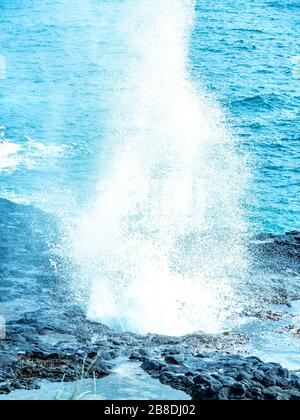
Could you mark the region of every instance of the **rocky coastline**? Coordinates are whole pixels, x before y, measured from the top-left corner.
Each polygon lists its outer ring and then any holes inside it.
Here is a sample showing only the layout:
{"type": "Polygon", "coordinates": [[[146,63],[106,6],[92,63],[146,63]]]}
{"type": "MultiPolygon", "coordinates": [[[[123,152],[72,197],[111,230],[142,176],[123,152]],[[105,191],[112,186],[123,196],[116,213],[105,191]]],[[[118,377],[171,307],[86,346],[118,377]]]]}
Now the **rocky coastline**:
{"type": "Polygon", "coordinates": [[[0,343],[0,394],[7,394],[16,389],[34,389],[38,387],[38,383],[41,379],[56,382],[66,381],[67,382],[76,381],[83,377],[100,379],[110,374],[115,360],[121,356],[141,363],[141,367],[150,375],[164,384],[185,392],[194,400],[300,400],[300,376],[275,363],[265,363],[255,357],[229,354],[239,341],[242,346],[244,337],[238,335],[222,334],[213,336],[203,335],[192,335],[179,338],[154,335],[140,336],[135,334],[114,332],[105,326],[87,321],[77,308],[70,308],[60,318],[49,323],[47,316],[39,312],[29,313],[17,321],[7,324],[7,338],[0,343]],[[226,355],[221,351],[216,351],[217,347],[226,349],[226,355]]]}
{"type": "MultiPolygon", "coordinates": [[[[208,335],[201,333],[178,337],[169,337],[150,334],[143,336],[127,332],[116,332],[104,325],[88,321],[82,308],[65,300],[66,292],[54,274],[50,262],[49,253],[54,240],[48,240],[55,224],[47,216],[31,207],[16,205],[6,200],[0,200],[0,235],[2,239],[0,249],[0,313],[6,316],[6,334],[0,340],[0,395],[6,395],[17,389],[35,389],[41,379],[53,382],[76,381],[81,378],[102,378],[111,374],[113,366],[120,357],[138,361],[147,373],[162,383],[186,393],[194,400],[300,400],[300,377],[297,372],[291,372],[276,363],[265,363],[248,353],[246,347],[248,338],[245,334],[229,332],[208,335]]],[[[254,240],[251,252],[259,255],[256,264],[266,267],[274,273],[293,271],[292,283],[296,284],[300,269],[300,233],[292,232],[282,236],[262,235],[254,240]]],[[[290,291],[279,281],[270,300],[286,310],[291,306],[291,299],[300,299],[299,284],[290,291]]],[[[283,314],[269,310],[255,315],[276,323],[283,314]]],[[[300,326],[291,325],[291,332],[299,339],[300,326]]]]}

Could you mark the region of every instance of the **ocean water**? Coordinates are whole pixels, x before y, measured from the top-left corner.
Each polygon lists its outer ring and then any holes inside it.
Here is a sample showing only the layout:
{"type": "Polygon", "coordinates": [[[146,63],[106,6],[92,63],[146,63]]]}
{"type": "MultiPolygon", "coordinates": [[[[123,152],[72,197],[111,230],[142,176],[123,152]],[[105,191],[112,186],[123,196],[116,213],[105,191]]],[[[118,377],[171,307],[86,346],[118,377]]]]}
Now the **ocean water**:
{"type": "MultiPolygon", "coordinates": [[[[93,194],[94,186],[109,156],[110,150],[102,150],[111,145],[104,140],[113,135],[112,110],[124,86],[132,48],[124,34],[130,25],[129,7],[131,2],[74,0],[71,7],[63,0],[53,2],[32,0],[25,2],[3,0],[1,4],[0,53],[6,61],[6,78],[0,81],[1,95],[0,110],[2,131],[1,156],[1,196],[32,202],[50,209],[61,210],[71,206],[66,197],[78,208],[93,194]]],[[[209,2],[204,0],[196,2],[196,15],[189,49],[190,67],[194,81],[216,96],[238,141],[239,152],[251,154],[254,179],[250,189],[256,199],[255,207],[251,209],[251,216],[263,231],[282,232],[296,229],[300,225],[299,194],[299,141],[300,49],[298,39],[300,13],[298,0],[274,1],[241,1],[238,6],[232,0],[209,2]]],[[[145,9],[140,21],[141,28],[150,11],[145,9]]]]}
{"type": "Polygon", "coordinates": [[[300,182],[299,163],[300,48],[299,44],[300,6],[298,1],[244,0],[237,3],[232,0],[203,1],[181,0],[140,1],[126,0],[82,0],[28,1],[2,0],[0,7],[0,196],[20,204],[30,204],[58,218],[64,230],[56,253],[63,259],[62,278],[72,278],[70,297],[86,304],[88,318],[106,322],[113,327],[145,332],[181,334],[198,330],[214,332],[228,328],[227,320],[240,313],[257,298],[246,287],[251,264],[246,245],[248,236],[263,232],[277,234],[300,229],[300,182]]]}
{"type": "Polygon", "coordinates": [[[228,117],[228,122],[238,137],[240,149],[251,155],[253,162],[251,191],[256,201],[250,211],[250,216],[259,230],[267,232],[283,232],[299,228],[299,194],[300,190],[299,157],[299,149],[300,49],[298,37],[300,20],[300,3],[296,0],[277,1],[265,0],[236,2],[230,1],[198,2],[197,7],[197,21],[192,42],[191,54],[195,78],[204,82],[208,91],[215,93],[228,117]]]}

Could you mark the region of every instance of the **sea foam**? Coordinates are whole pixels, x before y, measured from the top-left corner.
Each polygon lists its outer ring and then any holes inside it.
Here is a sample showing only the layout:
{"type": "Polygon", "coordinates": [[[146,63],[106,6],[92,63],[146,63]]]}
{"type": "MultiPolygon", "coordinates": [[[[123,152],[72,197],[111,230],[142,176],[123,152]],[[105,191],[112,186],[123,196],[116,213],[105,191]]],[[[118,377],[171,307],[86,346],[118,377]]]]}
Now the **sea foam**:
{"type": "Polygon", "coordinates": [[[248,267],[248,260],[244,239],[247,226],[242,208],[248,177],[244,163],[236,151],[235,141],[228,131],[222,111],[216,102],[191,80],[188,57],[190,36],[193,26],[195,2],[188,0],[166,0],[154,5],[151,0],[131,1],[124,2],[116,36],[123,41],[118,64],[124,73],[117,88],[110,93],[113,97],[110,123],[114,134],[106,139],[111,151],[110,162],[104,173],[100,175],[96,196],[70,229],[68,236],[68,252],[74,264],[72,274],[74,292],[87,304],[87,314],[90,319],[105,323],[112,327],[144,333],[150,332],[179,335],[201,330],[211,332],[223,330],[227,324],[244,307],[240,292],[248,267]]]}

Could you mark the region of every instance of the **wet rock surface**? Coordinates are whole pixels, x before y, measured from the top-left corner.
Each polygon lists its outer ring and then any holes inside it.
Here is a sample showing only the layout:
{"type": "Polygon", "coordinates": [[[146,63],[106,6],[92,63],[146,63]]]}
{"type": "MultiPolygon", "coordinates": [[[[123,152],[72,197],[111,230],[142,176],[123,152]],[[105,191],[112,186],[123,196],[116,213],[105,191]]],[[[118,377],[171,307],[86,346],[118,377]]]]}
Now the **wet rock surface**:
{"type": "MultiPolygon", "coordinates": [[[[93,325],[85,328],[79,325],[77,330],[75,324],[70,329],[70,324],[64,324],[61,319],[54,320],[50,323],[46,323],[44,315],[38,312],[30,313],[16,321],[8,322],[6,339],[0,342],[0,394],[7,393],[15,389],[33,389],[38,381],[44,379],[51,381],[72,381],[94,377],[101,378],[109,374],[111,367],[107,357],[101,355],[100,346],[91,346],[91,340],[93,325]]],[[[97,326],[97,330],[101,330],[101,326],[97,326]]],[[[105,326],[102,331],[106,331],[105,326]]]]}
{"type": "MultiPolygon", "coordinates": [[[[250,246],[251,250],[255,253],[257,252],[261,257],[262,255],[264,261],[271,256],[270,263],[274,264],[278,264],[278,257],[283,257],[286,264],[292,261],[296,265],[300,264],[300,232],[297,231],[287,232],[287,233],[283,235],[265,234],[260,234],[255,237],[252,242],[250,246]],[[276,256],[276,258],[272,257],[276,256]]],[[[279,264],[282,268],[282,259],[279,264]]]]}
{"type": "MultiPolygon", "coordinates": [[[[275,364],[266,364],[255,358],[247,358],[246,349],[249,338],[245,333],[203,334],[192,334],[181,338],[156,335],[141,336],[131,333],[116,333],[104,325],[88,322],[84,310],[77,305],[69,304],[73,300],[68,291],[68,285],[61,281],[53,268],[53,262],[59,265],[59,259],[53,259],[52,248],[59,237],[59,229],[52,218],[29,206],[22,206],[0,199],[0,313],[6,320],[6,339],[0,339],[0,394],[6,394],[15,389],[34,389],[41,378],[56,382],[65,381],[75,381],[82,378],[101,378],[110,374],[116,359],[120,356],[140,361],[144,370],[163,383],[187,393],[194,399],[258,399],[269,400],[300,399],[300,386],[299,377],[275,364]],[[235,352],[244,355],[234,356],[235,352]]],[[[299,273],[299,233],[294,232],[281,237],[265,235],[255,239],[253,247],[261,256],[257,263],[275,271],[292,269],[294,273],[299,273]],[[274,255],[281,255],[286,265],[279,265],[274,268],[274,255]]],[[[276,297],[276,303],[287,308],[291,299],[297,297],[297,286],[291,292],[278,281],[278,287],[272,298],[276,297]]],[[[281,319],[281,313],[265,311],[259,317],[276,323],[281,319]]],[[[292,325],[289,332],[298,337],[300,327],[292,325]]]]}
{"type": "Polygon", "coordinates": [[[72,307],[59,319],[52,319],[51,323],[47,323],[48,316],[39,312],[28,313],[22,318],[7,324],[7,336],[5,340],[0,341],[0,394],[6,394],[16,389],[34,389],[42,378],[55,382],[104,377],[110,374],[116,359],[120,356],[140,361],[144,370],[150,375],[164,384],[185,392],[196,400],[300,400],[300,377],[275,363],[264,363],[257,358],[240,355],[222,354],[215,350],[219,347],[229,353],[235,350],[234,343],[245,338],[232,334],[207,335],[195,334],[180,338],[154,335],[140,336],[135,334],[115,332],[103,325],[91,323],[85,319],[83,311],[72,307]]]}
{"type": "Polygon", "coordinates": [[[142,368],[155,378],[159,378],[162,383],[184,391],[195,400],[300,400],[300,379],[298,375],[292,373],[275,363],[265,363],[254,357],[245,357],[238,355],[222,355],[214,353],[207,353],[194,356],[174,355],[169,355],[156,360],[149,358],[141,358],[143,361],[142,368]]]}

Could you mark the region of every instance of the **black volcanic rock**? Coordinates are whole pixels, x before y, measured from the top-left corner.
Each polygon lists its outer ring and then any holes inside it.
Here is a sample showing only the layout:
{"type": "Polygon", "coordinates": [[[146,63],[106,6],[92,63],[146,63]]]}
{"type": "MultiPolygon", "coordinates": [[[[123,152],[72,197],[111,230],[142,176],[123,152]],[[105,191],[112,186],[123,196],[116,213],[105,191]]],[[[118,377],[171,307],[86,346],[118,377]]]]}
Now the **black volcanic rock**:
{"type": "MultiPolygon", "coordinates": [[[[231,356],[212,353],[200,358],[194,357],[182,357],[182,363],[174,365],[172,362],[165,367],[163,363],[155,362],[155,367],[160,367],[159,376],[156,368],[155,373],[155,377],[159,377],[161,382],[174,388],[184,391],[188,394],[195,400],[293,400],[300,400],[300,379],[296,374],[292,373],[275,363],[265,363],[256,358],[231,355],[231,356]]],[[[150,374],[153,375],[152,365],[153,361],[150,360],[143,363],[142,367],[150,374]]]]}
{"type": "MultiPolygon", "coordinates": [[[[59,225],[56,220],[31,206],[23,206],[0,199],[0,314],[7,318],[5,340],[0,340],[0,394],[6,394],[15,389],[35,388],[40,379],[55,381],[78,379],[84,370],[85,377],[103,377],[109,374],[115,359],[121,356],[140,361],[144,370],[163,383],[186,392],[194,399],[217,399],[300,400],[300,378],[277,364],[265,363],[256,358],[230,355],[233,351],[244,349],[249,337],[242,333],[232,333],[213,335],[197,333],[182,337],[171,337],[152,334],[141,336],[127,332],[114,332],[104,325],[90,322],[86,319],[84,310],[73,303],[68,286],[59,276],[50,263],[53,259],[59,267],[60,261],[51,253],[53,244],[58,242],[61,235],[59,225]],[[215,351],[226,351],[227,355],[221,355],[215,351]]],[[[258,235],[250,241],[249,248],[253,258],[253,272],[264,269],[271,286],[265,294],[274,303],[287,306],[299,288],[295,279],[300,270],[300,232],[291,232],[284,235],[258,235]],[[287,285],[289,280],[286,275],[287,271],[295,273],[290,289],[287,285]],[[271,274],[279,272],[283,274],[275,285],[271,274]]],[[[277,314],[267,312],[259,316],[276,323],[277,314]]]]}

